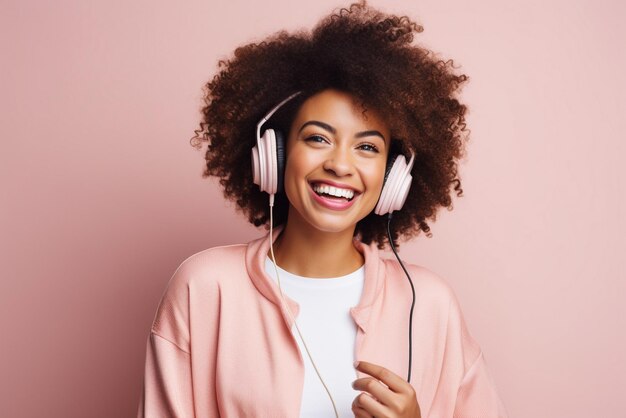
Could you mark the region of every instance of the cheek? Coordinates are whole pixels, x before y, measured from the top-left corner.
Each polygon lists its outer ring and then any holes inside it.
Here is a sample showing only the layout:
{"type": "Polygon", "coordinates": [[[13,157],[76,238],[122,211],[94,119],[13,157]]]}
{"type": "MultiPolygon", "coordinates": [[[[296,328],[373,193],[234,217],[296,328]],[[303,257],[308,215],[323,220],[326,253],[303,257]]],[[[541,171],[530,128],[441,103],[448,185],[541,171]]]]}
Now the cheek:
{"type": "Polygon", "coordinates": [[[298,189],[300,182],[304,181],[305,175],[303,169],[303,163],[297,154],[298,153],[291,153],[286,160],[283,181],[284,187],[284,191],[290,203],[297,202],[299,190],[298,189]]]}
{"type": "Polygon", "coordinates": [[[371,170],[368,174],[369,186],[371,189],[380,192],[382,189],[384,182],[385,171],[386,167],[381,165],[379,165],[371,170]]]}

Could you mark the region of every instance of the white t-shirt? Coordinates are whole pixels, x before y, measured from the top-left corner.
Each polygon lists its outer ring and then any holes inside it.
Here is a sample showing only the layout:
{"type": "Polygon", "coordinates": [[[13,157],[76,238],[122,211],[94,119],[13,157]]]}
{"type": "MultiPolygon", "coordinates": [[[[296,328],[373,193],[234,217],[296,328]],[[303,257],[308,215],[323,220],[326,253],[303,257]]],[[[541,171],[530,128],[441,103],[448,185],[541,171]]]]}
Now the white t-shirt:
{"type": "MultiPolygon", "coordinates": [[[[350,315],[350,308],[356,306],[360,299],[364,282],[364,266],[347,275],[333,278],[311,278],[295,275],[278,267],[282,292],[298,303],[300,307],[299,315],[296,319],[298,327],[303,336],[310,353],[324,381],[334,400],[340,418],[354,417],[350,407],[354,399],[360,392],[353,389],[350,384],[358,377],[353,366],[356,326],[350,315]]],[[[305,371],[300,418],[314,418],[335,417],[331,401],[312,364],[295,326],[291,330],[298,344],[303,359],[305,371]]],[[[271,258],[266,257],[265,272],[277,282],[275,268],[271,258]]]]}

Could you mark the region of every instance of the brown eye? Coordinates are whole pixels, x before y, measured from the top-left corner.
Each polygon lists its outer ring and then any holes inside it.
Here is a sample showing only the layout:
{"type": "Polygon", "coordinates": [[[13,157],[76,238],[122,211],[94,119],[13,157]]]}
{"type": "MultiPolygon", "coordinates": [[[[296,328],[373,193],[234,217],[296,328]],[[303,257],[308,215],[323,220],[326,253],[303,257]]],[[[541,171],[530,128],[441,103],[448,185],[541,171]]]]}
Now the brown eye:
{"type": "Polygon", "coordinates": [[[377,153],[379,152],[378,148],[374,145],[372,144],[366,143],[359,146],[363,149],[362,147],[367,147],[366,150],[367,151],[371,151],[377,153]]]}
{"type": "Polygon", "coordinates": [[[326,140],[325,138],[319,135],[313,135],[307,138],[306,139],[307,143],[309,141],[320,143],[321,142],[325,142],[326,140]]]}

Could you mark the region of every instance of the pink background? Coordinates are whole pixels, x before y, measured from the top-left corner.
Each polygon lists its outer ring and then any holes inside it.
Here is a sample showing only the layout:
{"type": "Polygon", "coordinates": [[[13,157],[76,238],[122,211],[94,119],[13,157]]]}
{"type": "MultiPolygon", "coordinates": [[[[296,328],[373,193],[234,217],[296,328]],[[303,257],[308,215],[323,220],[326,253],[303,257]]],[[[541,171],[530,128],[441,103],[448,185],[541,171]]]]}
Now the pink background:
{"type": "MultiPolygon", "coordinates": [[[[202,180],[203,155],[188,144],[199,119],[203,83],[213,76],[218,59],[226,58],[235,47],[282,29],[310,28],[322,15],[349,3],[332,0],[301,2],[188,1],[182,6],[170,1],[3,1],[0,6],[1,90],[0,222],[2,277],[0,288],[0,417],[133,417],[142,385],[146,338],[160,297],[175,268],[189,255],[212,246],[249,241],[265,232],[254,228],[224,200],[214,180],[202,180]]],[[[470,109],[468,124],[472,131],[468,157],[460,169],[466,197],[456,199],[454,212],[441,211],[430,240],[423,236],[401,247],[403,259],[435,270],[452,284],[461,302],[470,329],[483,348],[487,362],[511,417],[622,417],[626,369],[624,235],[624,170],[620,166],[626,150],[623,132],[626,60],[623,46],[625,6],[618,1],[476,2],[371,0],[373,7],[415,18],[426,27],[419,41],[452,59],[472,78],[462,94],[470,109]]]]}

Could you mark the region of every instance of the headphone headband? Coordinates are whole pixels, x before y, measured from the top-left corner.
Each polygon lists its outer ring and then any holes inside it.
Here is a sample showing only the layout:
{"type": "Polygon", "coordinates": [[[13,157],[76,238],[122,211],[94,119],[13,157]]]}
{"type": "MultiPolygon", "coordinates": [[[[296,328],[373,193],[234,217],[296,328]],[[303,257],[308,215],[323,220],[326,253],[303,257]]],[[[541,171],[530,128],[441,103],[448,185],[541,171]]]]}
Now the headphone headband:
{"type": "Polygon", "coordinates": [[[262,125],[266,123],[269,118],[281,107],[286,103],[298,95],[302,93],[302,91],[299,91],[292,94],[288,97],[282,101],[268,112],[257,124],[257,138],[260,138],[261,134],[260,133],[262,125]]]}

